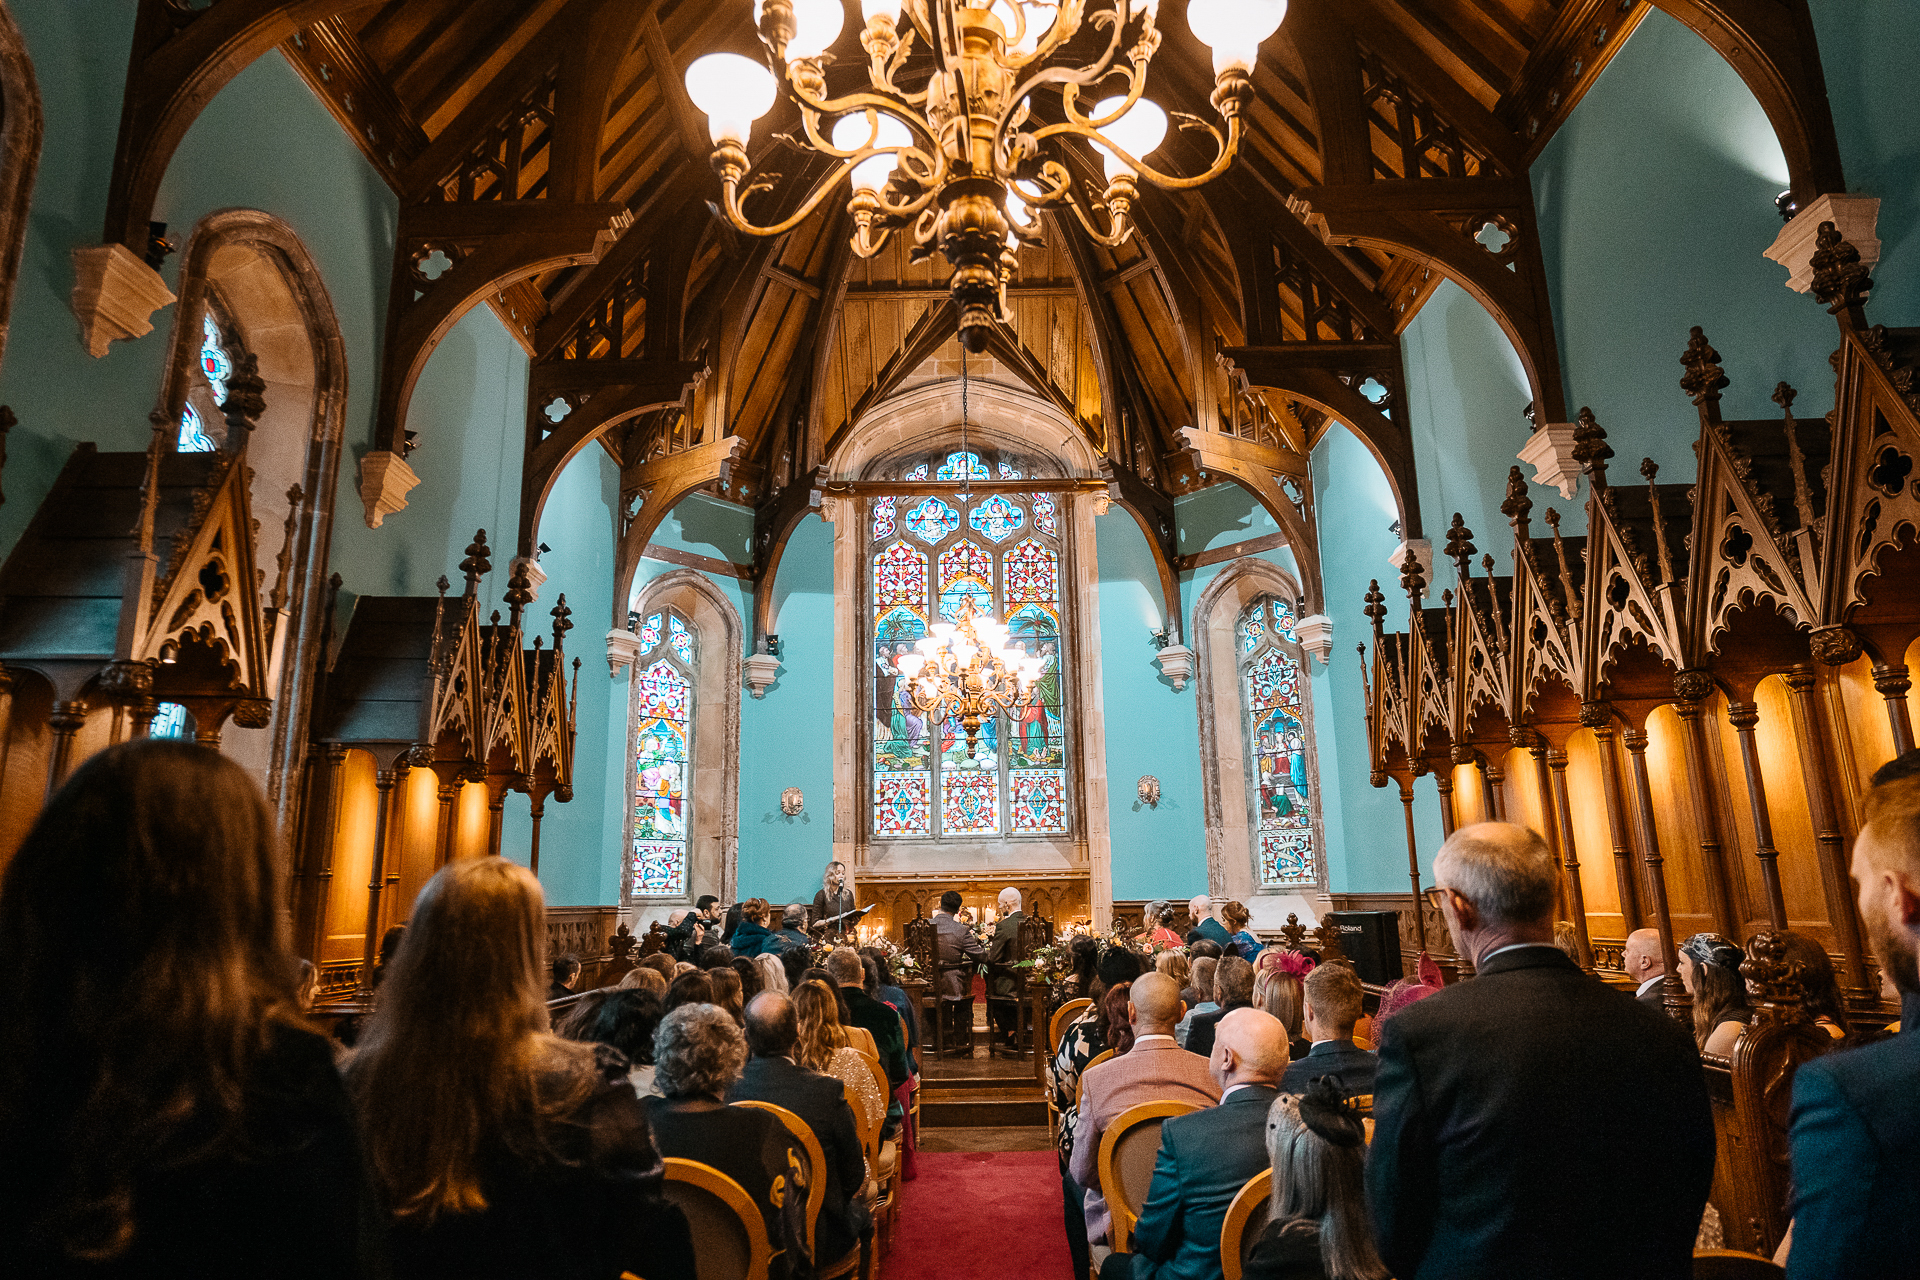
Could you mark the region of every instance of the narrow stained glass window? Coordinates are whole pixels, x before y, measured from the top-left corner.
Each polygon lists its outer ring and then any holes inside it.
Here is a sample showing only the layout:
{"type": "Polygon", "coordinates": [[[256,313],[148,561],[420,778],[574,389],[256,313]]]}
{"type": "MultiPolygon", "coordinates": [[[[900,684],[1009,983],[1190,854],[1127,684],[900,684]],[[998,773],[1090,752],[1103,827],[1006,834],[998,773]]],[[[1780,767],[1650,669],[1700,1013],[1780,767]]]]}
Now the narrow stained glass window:
{"type": "Polygon", "coordinates": [[[643,669],[636,663],[632,692],[632,777],[631,896],[675,896],[687,893],[690,776],[695,635],[682,617],[669,610],[651,614],[641,628],[643,669]]]}
{"type": "Polygon", "coordinates": [[[224,344],[224,340],[212,313],[203,313],[203,341],[200,353],[202,371],[212,392],[215,406],[224,408],[227,399],[228,381],[232,374],[233,364],[224,344]]]}
{"type": "Polygon", "coordinates": [[[162,702],[149,726],[148,737],[159,739],[186,739],[194,736],[189,713],[184,705],[171,702],[162,702]]]}
{"type": "Polygon", "coordinates": [[[191,404],[187,404],[183,408],[177,436],[176,449],[181,453],[212,452],[216,451],[216,443],[205,433],[199,414],[191,404]]]}
{"type": "Polygon", "coordinates": [[[1244,611],[1237,631],[1241,681],[1247,714],[1249,787],[1252,794],[1256,866],[1261,886],[1305,887],[1319,884],[1319,864],[1315,845],[1313,760],[1307,722],[1304,657],[1294,632],[1294,610],[1278,597],[1262,597],[1244,611]]]}

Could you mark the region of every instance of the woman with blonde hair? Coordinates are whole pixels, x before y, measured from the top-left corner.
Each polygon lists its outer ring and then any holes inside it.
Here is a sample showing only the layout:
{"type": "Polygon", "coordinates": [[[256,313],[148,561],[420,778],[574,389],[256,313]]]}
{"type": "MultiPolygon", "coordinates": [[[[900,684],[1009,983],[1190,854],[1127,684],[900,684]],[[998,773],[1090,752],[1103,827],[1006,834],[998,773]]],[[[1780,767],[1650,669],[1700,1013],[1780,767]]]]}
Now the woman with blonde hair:
{"type": "Polygon", "coordinates": [[[822,887],[814,897],[811,924],[818,925],[825,921],[833,921],[826,926],[828,936],[837,938],[848,930],[852,922],[837,918],[856,908],[856,888],[851,868],[841,861],[836,860],[828,863],[823,872],[822,887]]]}
{"type": "Polygon", "coordinates": [[[366,1276],[380,1270],[377,1205],[329,1042],[300,1017],[273,817],[253,780],[228,758],[192,743],[144,740],[108,748],[87,760],[47,802],[0,882],[0,1275],[267,1275],[320,1278],[366,1276]]]}
{"type": "Polygon", "coordinates": [[[1273,1173],[1269,1223],[1253,1245],[1242,1273],[1246,1280],[1388,1280],[1389,1273],[1373,1244],[1364,1186],[1365,1137],[1362,1119],[1346,1104],[1330,1078],[1314,1081],[1302,1095],[1280,1094],[1271,1105],[1266,1124],[1266,1145],[1273,1173]]]}
{"type": "Polygon", "coordinates": [[[1156,971],[1172,979],[1183,990],[1189,986],[1191,979],[1191,967],[1187,956],[1178,951],[1168,950],[1159,953],[1153,961],[1156,971]]]}
{"type": "Polygon", "coordinates": [[[831,1076],[853,1087],[861,1106],[866,1124],[873,1124],[885,1116],[888,1100],[874,1077],[865,1057],[852,1047],[841,1019],[840,1001],[826,982],[813,979],[805,981],[791,992],[799,1030],[794,1059],[802,1067],[831,1076]]]}
{"type": "Polygon", "coordinates": [[[628,1061],[609,1047],[560,1040],[549,1032],[541,960],[546,934],[544,897],[533,873],[499,856],[456,861],[433,875],[414,903],[412,921],[348,1073],[372,1167],[393,1215],[393,1268],[396,1276],[613,1276],[627,1270],[650,1278],[696,1274],[684,1216],[659,1198],[664,1166],[651,1140],[644,1111],[628,1082],[628,1061]]]}
{"type": "Polygon", "coordinates": [[[1253,1005],[1275,1017],[1288,1031],[1291,1058],[1297,1062],[1311,1050],[1311,1044],[1303,1038],[1304,998],[1304,978],[1316,968],[1311,959],[1304,954],[1280,947],[1265,949],[1256,959],[1253,1005]]]}
{"type": "Polygon", "coordinates": [[[784,965],[779,955],[772,953],[763,953],[753,958],[751,963],[759,975],[761,984],[760,988],[761,992],[773,992],[784,995],[789,993],[790,988],[784,965]]]}

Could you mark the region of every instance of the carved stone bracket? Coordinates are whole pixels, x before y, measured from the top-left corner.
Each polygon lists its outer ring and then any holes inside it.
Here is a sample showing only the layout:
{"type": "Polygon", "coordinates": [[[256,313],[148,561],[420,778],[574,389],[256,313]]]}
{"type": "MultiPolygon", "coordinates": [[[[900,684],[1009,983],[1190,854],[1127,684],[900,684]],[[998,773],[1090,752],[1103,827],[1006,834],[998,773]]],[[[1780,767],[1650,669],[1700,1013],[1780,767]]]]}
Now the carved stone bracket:
{"type": "Polygon", "coordinates": [[[123,244],[113,243],[76,248],[72,251],[75,279],[70,306],[80,323],[82,343],[93,358],[104,358],[112,341],[141,338],[154,329],[149,316],[176,299],[157,272],[123,244]]]}
{"type": "Polygon", "coordinates": [[[1299,619],[1295,626],[1295,632],[1302,646],[1319,658],[1324,665],[1330,661],[1333,639],[1334,621],[1325,614],[1315,614],[1299,619]]]}
{"type": "Polygon", "coordinates": [[[1881,245],[1875,234],[1880,198],[1871,196],[1842,193],[1829,193],[1820,196],[1785,225],[1763,255],[1785,267],[1789,273],[1786,287],[1805,294],[1811,290],[1814,274],[1813,258],[1819,225],[1831,221],[1841,236],[1856,248],[1863,266],[1870,267],[1878,261],[1881,245]]]}
{"type": "Polygon", "coordinates": [[[1836,626],[1813,631],[1809,638],[1812,653],[1822,664],[1830,666],[1845,666],[1857,659],[1864,650],[1859,637],[1845,627],[1836,626]]]}
{"type": "Polygon", "coordinates": [[[770,654],[758,653],[742,658],[742,668],[746,684],[753,698],[762,699],[766,690],[774,681],[781,667],[780,659],[770,654]]]}
{"type": "Polygon", "coordinates": [[[361,460],[359,490],[365,510],[365,522],[369,528],[380,529],[385,517],[407,507],[407,494],[420,483],[419,478],[400,454],[385,450],[374,450],[366,454],[361,460]]]}
{"type": "Polygon", "coordinates": [[[623,628],[608,630],[606,637],[607,657],[610,669],[610,678],[617,678],[620,672],[638,660],[640,643],[637,635],[623,628]]]}
{"type": "Polygon", "coordinates": [[[1194,654],[1192,650],[1181,644],[1170,644],[1159,651],[1156,661],[1162,673],[1171,681],[1176,692],[1183,691],[1194,667],[1194,654]]]}
{"type": "Polygon", "coordinates": [[[1535,468],[1534,482],[1556,488],[1563,498],[1571,499],[1576,492],[1581,470],[1573,455],[1574,423],[1548,423],[1537,428],[1516,456],[1521,462],[1535,468]]]}

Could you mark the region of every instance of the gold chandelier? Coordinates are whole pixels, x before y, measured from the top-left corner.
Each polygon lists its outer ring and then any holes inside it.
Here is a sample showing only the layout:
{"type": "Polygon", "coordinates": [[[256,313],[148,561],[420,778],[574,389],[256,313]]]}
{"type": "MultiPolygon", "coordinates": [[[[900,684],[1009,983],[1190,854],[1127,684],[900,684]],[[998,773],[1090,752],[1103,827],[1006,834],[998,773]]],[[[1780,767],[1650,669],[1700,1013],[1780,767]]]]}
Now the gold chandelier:
{"type": "Polygon", "coordinates": [[[970,601],[963,601],[958,622],[933,622],[929,634],[916,641],[918,652],[900,655],[895,667],[908,682],[908,706],[933,726],[955,717],[965,733],[968,759],[975,757],[979,727],[994,715],[1024,704],[1031,698],[1047,659],[1028,654],[1009,644],[1006,624],[988,615],[975,616],[970,601]]]}
{"type": "Polygon", "coordinates": [[[915,262],[940,252],[951,266],[950,293],[960,312],[960,341],[978,353],[1004,307],[1004,289],[1019,243],[1040,243],[1038,211],[1069,207],[1093,240],[1114,248],[1129,239],[1138,178],[1167,189],[1195,188],[1223,174],[1238,152],[1258,44],[1279,28],[1287,0],[1189,0],[1188,22],[1196,37],[1212,49],[1216,84],[1210,100],[1224,127],[1178,112],[1180,127],[1210,134],[1216,155],[1205,171],[1188,178],[1162,173],[1142,161],[1164,140],[1168,114],[1144,95],[1148,64],[1160,45],[1156,0],[1110,0],[1087,15],[1088,0],[861,0],[867,88],[829,97],[825,74],[845,19],[841,0],[754,0],[756,24],[769,61],[799,105],[806,146],[840,162],[787,219],[763,227],[752,222],[741,207],[747,198],[776,184],[779,174],[749,175],[746,141],[753,123],[772,108],[780,82],[755,60],[727,52],[697,58],[685,75],[689,97],[709,117],[713,165],[723,182],[722,211],[734,228],[760,237],[783,234],[804,220],[850,175],[853,252],[869,258],[898,230],[910,229],[915,262]],[[1083,137],[1105,156],[1105,190],[1079,193],[1050,139],[1083,137]],[[896,82],[918,42],[931,53],[933,68],[924,85],[911,91],[896,82]],[[1060,117],[1047,123],[1035,118],[1033,94],[1058,86],[1060,117]],[[1082,99],[1114,77],[1125,86],[1082,109],[1082,99]],[[1064,52],[1085,26],[1091,33],[1071,57],[1064,52]]]}

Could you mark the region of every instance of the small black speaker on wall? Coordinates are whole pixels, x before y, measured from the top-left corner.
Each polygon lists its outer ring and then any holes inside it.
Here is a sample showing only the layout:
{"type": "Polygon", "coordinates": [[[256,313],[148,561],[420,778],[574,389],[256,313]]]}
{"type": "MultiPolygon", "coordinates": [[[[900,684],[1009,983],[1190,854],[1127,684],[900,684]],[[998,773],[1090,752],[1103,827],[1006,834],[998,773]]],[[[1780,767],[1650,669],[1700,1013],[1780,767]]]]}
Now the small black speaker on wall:
{"type": "Polygon", "coordinates": [[[1364,983],[1384,985],[1404,976],[1397,923],[1397,913],[1392,911],[1342,911],[1324,913],[1322,921],[1338,930],[1342,951],[1353,963],[1356,972],[1364,983]]]}

